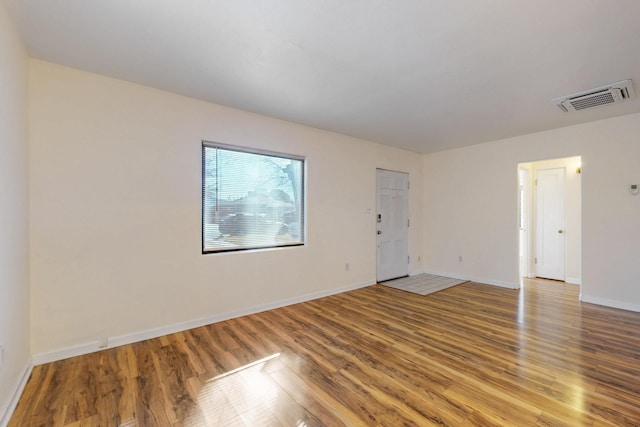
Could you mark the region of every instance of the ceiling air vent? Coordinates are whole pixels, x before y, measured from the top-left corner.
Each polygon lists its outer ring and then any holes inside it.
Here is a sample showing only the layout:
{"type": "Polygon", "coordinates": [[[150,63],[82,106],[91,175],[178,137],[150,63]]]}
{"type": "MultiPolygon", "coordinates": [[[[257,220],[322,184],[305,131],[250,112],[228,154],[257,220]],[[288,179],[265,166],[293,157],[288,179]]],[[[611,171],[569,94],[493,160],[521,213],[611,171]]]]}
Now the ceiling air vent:
{"type": "Polygon", "coordinates": [[[560,109],[565,112],[582,110],[600,106],[624,101],[633,97],[634,93],[631,79],[623,81],[581,92],[566,96],[553,99],[560,109]]]}

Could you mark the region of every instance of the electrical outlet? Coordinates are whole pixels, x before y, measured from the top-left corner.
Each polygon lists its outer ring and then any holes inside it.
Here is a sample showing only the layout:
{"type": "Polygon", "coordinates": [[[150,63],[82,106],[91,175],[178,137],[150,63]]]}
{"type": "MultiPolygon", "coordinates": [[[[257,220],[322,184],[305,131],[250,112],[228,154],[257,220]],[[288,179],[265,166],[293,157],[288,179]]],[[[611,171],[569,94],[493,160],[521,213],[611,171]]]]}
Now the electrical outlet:
{"type": "Polygon", "coordinates": [[[463,260],[462,256],[459,256],[458,259],[459,263],[462,263],[463,261],[463,260]]]}
{"type": "Polygon", "coordinates": [[[103,338],[99,340],[98,347],[100,349],[106,349],[108,346],[108,338],[103,338]]]}

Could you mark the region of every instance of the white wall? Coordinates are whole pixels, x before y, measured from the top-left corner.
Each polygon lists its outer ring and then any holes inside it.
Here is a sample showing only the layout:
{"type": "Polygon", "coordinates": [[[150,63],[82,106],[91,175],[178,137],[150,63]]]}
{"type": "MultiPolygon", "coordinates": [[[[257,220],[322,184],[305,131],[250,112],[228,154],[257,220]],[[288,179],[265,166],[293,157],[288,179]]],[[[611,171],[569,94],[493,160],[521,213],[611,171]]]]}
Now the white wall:
{"type": "Polygon", "coordinates": [[[375,279],[375,167],[411,173],[410,215],[413,220],[410,235],[411,274],[424,270],[513,287],[518,287],[517,163],[582,155],[583,214],[582,291],[584,300],[640,310],[640,295],[634,283],[639,274],[640,197],[629,196],[626,185],[640,182],[640,145],[635,140],[640,131],[640,115],[633,115],[421,156],[412,153],[216,105],[32,59],[29,66],[31,271],[32,350],[37,355],[76,345],[93,345],[101,340],[235,312],[372,283],[375,279]],[[308,244],[302,248],[209,255],[200,255],[200,143],[202,139],[308,156],[308,244]],[[350,272],[343,269],[347,260],[351,265],[350,272]]]}
{"type": "Polygon", "coordinates": [[[7,410],[16,403],[13,399],[30,364],[29,331],[28,244],[27,98],[27,55],[5,11],[4,4],[0,2],[0,343],[4,348],[4,362],[0,368],[0,426],[7,421],[8,414],[7,410]]]}
{"type": "Polygon", "coordinates": [[[419,271],[421,236],[421,157],[413,153],[253,114],[32,59],[30,63],[30,123],[32,348],[35,355],[68,347],[231,312],[247,310],[283,300],[373,283],[375,278],[375,167],[409,172],[411,179],[410,216],[415,219],[410,238],[411,272],[419,271]],[[305,247],[250,252],[200,255],[201,143],[202,139],[307,156],[307,207],[308,243],[305,247]],[[351,263],[350,271],[345,271],[345,261],[351,263]]]}
{"type": "Polygon", "coordinates": [[[640,289],[637,284],[640,271],[640,196],[630,196],[627,184],[640,183],[640,115],[636,114],[431,154],[423,156],[424,224],[423,266],[428,271],[436,271],[514,287],[518,285],[517,170],[517,163],[582,155],[582,300],[640,311],[640,289]],[[463,255],[463,263],[458,262],[458,255],[463,255]]]}

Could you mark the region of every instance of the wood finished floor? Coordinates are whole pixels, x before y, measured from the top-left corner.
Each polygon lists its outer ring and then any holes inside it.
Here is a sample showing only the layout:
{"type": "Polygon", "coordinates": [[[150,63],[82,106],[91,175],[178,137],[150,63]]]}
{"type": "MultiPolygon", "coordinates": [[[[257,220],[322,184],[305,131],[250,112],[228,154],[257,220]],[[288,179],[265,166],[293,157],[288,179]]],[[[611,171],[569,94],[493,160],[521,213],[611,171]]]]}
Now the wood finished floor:
{"type": "Polygon", "coordinates": [[[397,426],[405,425],[474,426],[640,426],[640,314],[578,302],[578,287],[557,282],[529,281],[523,292],[469,282],[425,297],[378,285],[83,356],[35,367],[9,426],[397,426]]]}

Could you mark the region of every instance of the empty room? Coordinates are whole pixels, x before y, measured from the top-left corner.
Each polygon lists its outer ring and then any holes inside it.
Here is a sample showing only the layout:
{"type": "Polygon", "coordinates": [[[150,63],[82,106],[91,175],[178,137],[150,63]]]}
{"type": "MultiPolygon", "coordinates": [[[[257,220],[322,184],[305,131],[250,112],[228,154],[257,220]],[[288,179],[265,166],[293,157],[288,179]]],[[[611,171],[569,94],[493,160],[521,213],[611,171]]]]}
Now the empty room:
{"type": "Polygon", "coordinates": [[[640,55],[640,2],[634,1],[381,1],[90,1],[0,0],[0,426],[640,426],[640,55]]]}

